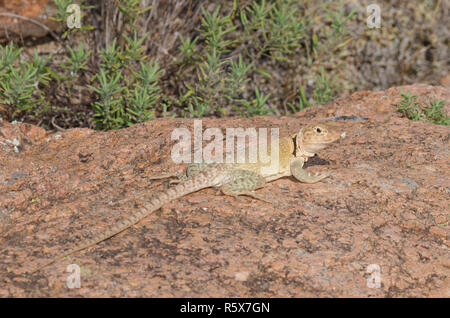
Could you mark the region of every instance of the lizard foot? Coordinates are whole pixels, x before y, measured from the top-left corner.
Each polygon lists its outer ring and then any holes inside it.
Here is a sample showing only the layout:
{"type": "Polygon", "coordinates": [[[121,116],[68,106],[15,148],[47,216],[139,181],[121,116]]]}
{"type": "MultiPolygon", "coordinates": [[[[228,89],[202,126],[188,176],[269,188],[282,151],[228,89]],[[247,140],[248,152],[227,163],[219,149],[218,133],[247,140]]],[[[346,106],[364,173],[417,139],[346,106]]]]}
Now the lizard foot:
{"type": "Polygon", "coordinates": [[[301,169],[300,171],[292,171],[293,176],[298,180],[305,183],[315,183],[331,175],[331,172],[327,171],[322,173],[317,172],[313,174],[308,173],[306,170],[301,169]]]}

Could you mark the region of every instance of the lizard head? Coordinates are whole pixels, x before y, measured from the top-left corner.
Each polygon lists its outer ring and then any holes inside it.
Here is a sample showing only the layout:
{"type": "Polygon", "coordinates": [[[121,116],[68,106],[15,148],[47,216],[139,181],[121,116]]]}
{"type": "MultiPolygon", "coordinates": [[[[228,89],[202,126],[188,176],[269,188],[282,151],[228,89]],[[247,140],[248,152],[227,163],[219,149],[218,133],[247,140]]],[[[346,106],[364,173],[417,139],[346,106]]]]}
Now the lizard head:
{"type": "Polygon", "coordinates": [[[328,124],[323,123],[319,123],[314,125],[308,126],[301,129],[297,136],[297,152],[296,156],[312,157],[317,152],[323,149],[335,141],[339,140],[342,134],[335,128],[334,128],[328,124]]]}

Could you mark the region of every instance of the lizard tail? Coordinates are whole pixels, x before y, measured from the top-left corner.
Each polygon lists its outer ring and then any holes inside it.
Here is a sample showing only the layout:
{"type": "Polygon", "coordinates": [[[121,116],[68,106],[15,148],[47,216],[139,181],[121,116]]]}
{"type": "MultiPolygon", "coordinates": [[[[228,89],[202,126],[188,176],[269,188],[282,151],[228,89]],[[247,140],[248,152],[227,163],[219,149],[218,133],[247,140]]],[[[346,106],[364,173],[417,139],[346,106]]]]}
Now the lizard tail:
{"type": "Polygon", "coordinates": [[[218,170],[214,169],[201,172],[197,175],[167,190],[147,203],[136,213],[120,221],[114,226],[111,229],[83,242],[75,247],[59,255],[30,271],[31,274],[36,272],[60,259],[69,255],[87,248],[110,238],[118,234],[137,223],[151,213],[157,210],[167,203],[173,200],[181,197],[185,195],[199,190],[205,188],[218,185],[222,182],[223,177],[218,170]]]}

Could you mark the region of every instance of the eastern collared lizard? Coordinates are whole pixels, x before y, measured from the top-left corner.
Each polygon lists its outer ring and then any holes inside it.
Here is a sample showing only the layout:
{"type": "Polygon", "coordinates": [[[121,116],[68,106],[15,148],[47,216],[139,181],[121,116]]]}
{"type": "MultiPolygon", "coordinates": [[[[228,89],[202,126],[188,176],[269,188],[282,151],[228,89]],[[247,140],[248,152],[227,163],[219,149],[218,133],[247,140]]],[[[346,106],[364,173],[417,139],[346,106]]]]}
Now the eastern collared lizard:
{"type": "MultiPolygon", "coordinates": [[[[208,187],[219,187],[224,194],[233,196],[244,195],[267,201],[264,197],[256,193],[255,190],[264,187],[266,183],[283,177],[292,176],[299,181],[307,183],[315,183],[329,176],[329,172],[311,175],[303,167],[304,163],[318,151],[323,149],[340,138],[341,134],[329,124],[321,123],[302,128],[299,132],[293,135],[279,139],[279,151],[278,164],[272,169],[268,168],[269,164],[258,160],[254,163],[208,163],[190,164],[187,168],[185,177],[180,179],[180,183],[153,198],[135,213],[120,221],[110,229],[94,237],[83,242],[71,249],[59,255],[30,272],[33,273],[51,264],[57,260],[69,255],[97,244],[116,235],[137,223],[151,213],[157,210],[167,203],[186,195],[208,187]]],[[[175,174],[170,174],[162,177],[167,177],[175,174]]]]}

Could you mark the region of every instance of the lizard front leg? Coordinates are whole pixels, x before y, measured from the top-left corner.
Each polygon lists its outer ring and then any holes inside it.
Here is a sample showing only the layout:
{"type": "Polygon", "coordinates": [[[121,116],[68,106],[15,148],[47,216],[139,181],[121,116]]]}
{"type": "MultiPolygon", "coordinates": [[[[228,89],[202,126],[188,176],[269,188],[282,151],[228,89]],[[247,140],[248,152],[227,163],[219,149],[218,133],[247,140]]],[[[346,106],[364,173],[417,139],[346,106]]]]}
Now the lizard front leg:
{"type": "Polygon", "coordinates": [[[300,157],[296,157],[291,161],[290,166],[290,170],[293,176],[298,180],[305,183],[314,183],[319,181],[329,176],[330,172],[321,173],[321,174],[317,173],[314,175],[309,174],[304,168],[303,170],[303,165],[305,161],[304,159],[300,157]]]}

